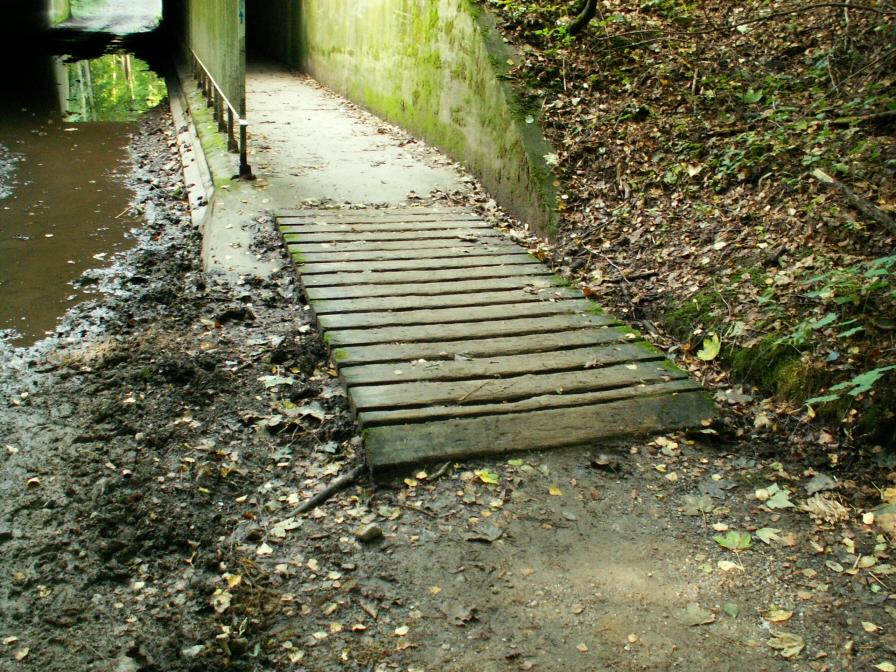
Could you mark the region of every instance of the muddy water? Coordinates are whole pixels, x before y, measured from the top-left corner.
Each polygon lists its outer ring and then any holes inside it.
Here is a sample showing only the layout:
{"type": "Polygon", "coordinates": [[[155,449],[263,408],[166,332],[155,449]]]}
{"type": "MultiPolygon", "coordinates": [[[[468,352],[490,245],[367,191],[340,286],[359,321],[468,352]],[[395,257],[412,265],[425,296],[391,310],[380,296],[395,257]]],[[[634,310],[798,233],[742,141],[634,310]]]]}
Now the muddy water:
{"type": "Polygon", "coordinates": [[[110,256],[127,245],[127,232],[140,222],[129,206],[132,194],[125,182],[129,167],[127,148],[134,121],[144,111],[164,98],[164,84],[131,55],[115,54],[91,60],[68,63],[58,57],[38,57],[28,64],[0,101],[0,327],[15,345],[29,345],[50,331],[67,308],[92,292],[83,271],[109,264],[110,256]]]}

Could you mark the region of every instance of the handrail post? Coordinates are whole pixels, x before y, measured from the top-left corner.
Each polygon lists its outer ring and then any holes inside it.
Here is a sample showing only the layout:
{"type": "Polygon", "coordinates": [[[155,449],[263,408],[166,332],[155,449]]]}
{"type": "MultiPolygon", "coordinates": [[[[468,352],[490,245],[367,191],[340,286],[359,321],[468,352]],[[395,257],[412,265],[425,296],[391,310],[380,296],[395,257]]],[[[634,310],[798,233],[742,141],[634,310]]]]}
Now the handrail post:
{"type": "Polygon", "coordinates": [[[239,175],[243,178],[249,178],[253,177],[251,167],[248,163],[248,132],[247,134],[248,122],[244,119],[239,120],[240,135],[239,146],[240,156],[239,175]]]}
{"type": "Polygon", "coordinates": [[[226,130],[228,138],[228,150],[232,152],[238,151],[239,147],[235,135],[235,122],[233,110],[228,107],[227,110],[227,128],[226,130]]]}
{"type": "Polygon", "coordinates": [[[228,138],[228,151],[239,151],[239,177],[246,179],[255,179],[248,161],[248,128],[249,122],[244,118],[245,110],[245,99],[241,99],[239,112],[235,109],[196,53],[191,50],[194,67],[194,71],[198,85],[206,99],[207,106],[212,109],[212,116],[217,123],[218,131],[226,133],[228,138]],[[239,125],[239,134],[237,139],[235,131],[235,125],[239,125]]]}

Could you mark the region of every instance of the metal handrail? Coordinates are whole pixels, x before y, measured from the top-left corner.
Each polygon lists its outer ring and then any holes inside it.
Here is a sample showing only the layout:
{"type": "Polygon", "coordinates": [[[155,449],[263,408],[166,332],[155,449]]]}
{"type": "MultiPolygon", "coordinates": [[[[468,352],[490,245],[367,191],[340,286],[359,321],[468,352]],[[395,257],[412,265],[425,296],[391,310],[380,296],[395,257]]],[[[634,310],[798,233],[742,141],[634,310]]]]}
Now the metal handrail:
{"type": "Polygon", "coordinates": [[[193,60],[193,69],[199,85],[207,100],[209,107],[213,107],[213,115],[218,124],[218,130],[228,134],[228,151],[239,151],[239,176],[245,178],[252,178],[251,168],[248,162],[248,120],[242,116],[243,111],[239,110],[232,104],[200,58],[191,48],[190,50],[193,60]],[[235,125],[239,127],[239,140],[236,136],[235,125]]]}

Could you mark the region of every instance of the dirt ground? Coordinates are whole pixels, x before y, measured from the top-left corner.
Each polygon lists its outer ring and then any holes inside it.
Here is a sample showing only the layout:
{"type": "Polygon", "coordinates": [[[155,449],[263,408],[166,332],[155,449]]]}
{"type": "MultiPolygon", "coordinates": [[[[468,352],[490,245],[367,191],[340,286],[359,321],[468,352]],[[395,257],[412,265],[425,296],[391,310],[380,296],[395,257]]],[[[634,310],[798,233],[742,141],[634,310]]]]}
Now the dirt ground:
{"type": "Polygon", "coordinates": [[[842,482],[801,465],[776,462],[766,434],[733,432],[728,417],[700,433],[524,456],[500,462],[430,465],[380,485],[363,480],[306,515],[295,513],[301,502],[363,459],[361,442],[285,258],[274,244],[270,221],[253,222],[259,246],[282,264],[270,280],[246,277],[227,285],[201,273],[200,241],[185,209],[171,117],[158,110],[146,117],[133,143],[135,205],[147,220],[134,249],[109,270],[93,274],[102,292],[69,314],[55,336],[27,350],[4,349],[0,382],[0,669],[53,671],[368,670],[893,670],[895,611],[890,604],[891,544],[878,527],[887,511],[866,515],[888,483],[842,482]]]}

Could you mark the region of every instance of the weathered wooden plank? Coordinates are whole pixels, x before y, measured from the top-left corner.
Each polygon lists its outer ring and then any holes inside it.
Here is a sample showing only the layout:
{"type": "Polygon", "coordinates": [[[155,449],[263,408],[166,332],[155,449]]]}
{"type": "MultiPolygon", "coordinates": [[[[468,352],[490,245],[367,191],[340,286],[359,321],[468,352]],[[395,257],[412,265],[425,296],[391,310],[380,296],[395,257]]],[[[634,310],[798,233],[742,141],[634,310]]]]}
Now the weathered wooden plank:
{"type": "Polygon", "coordinates": [[[370,285],[318,287],[305,287],[305,292],[311,302],[321,299],[340,299],[419,295],[432,296],[446,294],[473,293],[493,290],[524,289],[528,287],[545,288],[556,286],[560,281],[546,270],[543,276],[518,276],[473,280],[456,280],[452,282],[370,285]]]}
{"type": "Polygon", "coordinates": [[[479,339],[470,338],[466,340],[381,344],[340,347],[333,350],[332,355],[335,362],[340,366],[392,362],[402,363],[415,360],[445,360],[457,357],[470,357],[477,358],[494,356],[545,352],[570,348],[632,340],[635,335],[613,327],[597,327],[518,336],[494,337],[479,339]]]}
{"type": "Polygon", "coordinates": [[[488,256],[479,257],[429,258],[424,257],[411,259],[397,260],[362,261],[316,262],[303,261],[294,257],[295,260],[301,264],[300,271],[303,275],[312,275],[326,273],[383,272],[403,270],[423,270],[456,269],[476,267],[513,265],[537,263],[536,259],[526,254],[507,255],[499,254],[493,254],[488,256]]]}
{"type": "Polygon", "coordinates": [[[551,301],[575,298],[583,298],[583,294],[577,290],[565,287],[552,287],[548,289],[512,290],[428,296],[424,295],[396,296],[350,299],[316,300],[312,306],[317,315],[344,313],[411,310],[493,305],[520,303],[530,301],[551,301]]]}
{"type": "Polygon", "coordinates": [[[516,401],[491,404],[455,405],[438,405],[415,408],[408,408],[362,412],[357,417],[363,428],[376,426],[424,422],[462,417],[518,413],[530,411],[591,405],[624,399],[701,390],[700,385],[686,378],[671,381],[576,394],[553,393],[516,401]]]}
{"type": "Polygon", "coordinates": [[[369,428],[364,434],[369,464],[374,473],[403,465],[433,461],[455,460],[484,455],[495,455],[524,450],[545,450],[569,446],[592,445],[596,442],[621,435],[646,434],[699,425],[701,420],[712,415],[712,404],[703,392],[688,392],[679,394],[627,399],[589,406],[545,410],[526,413],[474,417],[413,424],[393,425],[369,428]]]}
{"type": "Polygon", "coordinates": [[[343,217],[348,218],[390,216],[413,217],[430,215],[459,214],[476,215],[474,211],[468,208],[458,207],[414,206],[405,208],[351,208],[315,209],[311,208],[305,209],[288,209],[278,210],[274,217],[278,219],[286,217],[306,218],[329,217],[343,217]]]}
{"type": "Polygon", "coordinates": [[[474,249],[505,244],[514,245],[506,238],[491,238],[471,240],[464,240],[454,235],[447,234],[443,238],[410,239],[395,241],[378,241],[372,242],[364,240],[333,242],[311,242],[300,240],[300,236],[291,235],[287,242],[289,249],[303,253],[328,252],[383,251],[400,251],[467,248],[474,249]]]}
{"type": "Polygon", "coordinates": [[[582,314],[594,309],[594,304],[586,299],[569,299],[564,301],[548,302],[529,301],[525,303],[467,307],[415,310],[391,312],[356,313],[319,315],[318,320],[322,328],[326,330],[368,328],[407,325],[433,325],[433,329],[440,330],[442,325],[456,323],[513,319],[526,317],[530,318],[569,314],[582,314]]]}
{"type": "Polygon", "coordinates": [[[656,360],[663,355],[648,349],[643,342],[623,342],[612,344],[547,352],[468,359],[424,361],[418,360],[395,363],[340,367],[340,375],[348,386],[429,381],[445,381],[517,376],[529,373],[552,373],[564,371],[587,370],[625,362],[656,360]]]}
{"type": "Polygon", "coordinates": [[[498,254],[503,255],[529,256],[528,251],[511,243],[498,242],[491,245],[470,245],[463,247],[428,248],[405,250],[357,250],[313,252],[303,252],[296,244],[290,244],[288,248],[296,262],[305,263],[321,262],[326,263],[338,262],[405,260],[415,259],[468,258],[480,257],[498,254]]]}
{"type": "Polygon", "coordinates": [[[515,335],[542,334],[592,326],[605,326],[613,323],[612,319],[601,315],[583,314],[571,314],[536,318],[507,319],[502,321],[482,322],[465,322],[445,325],[401,326],[379,328],[335,330],[326,332],[325,339],[332,347],[409,342],[429,342],[466,339],[471,340],[515,335]]]}
{"type": "Polygon", "coordinates": [[[277,220],[281,230],[293,233],[327,233],[393,231],[411,231],[455,229],[460,230],[466,230],[493,229],[493,226],[475,217],[451,217],[442,216],[434,217],[417,218],[412,221],[397,217],[373,221],[358,221],[346,222],[323,220],[313,220],[303,223],[288,219],[277,220]]]}
{"type": "Polygon", "coordinates": [[[358,412],[376,409],[456,404],[497,403],[544,395],[561,390],[565,393],[576,393],[635,386],[643,383],[663,382],[684,377],[684,373],[673,368],[664,361],[641,361],[595,369],[539,374],[532,373],[508,378],[484,378],[455,381],[426,381],[381,385],[349,387],[349,401],[358,412]]]}
{"type": "Polygon", "coordinates": [[[467,240],[471,242],[478,240],[505,238],[504,234],[494,229],[464,229],[457,227],[420,231],[372,232],[309,233],[302,233],[299,226],[294,232],[293,227],[281,227],[284,239],[288,242],[296,241],[342,243],[354,241],[416,241],[426,239],[433,239],[454,238],[454,240],[467,240]]]}
{"type": "Polygon", "coordinates": [[[544,265],[535,263],[514,265],[491,266],[425,271],[411,271],[334,273],[302,276],[303,287],[352,286],[367,284],[381,285],[415,283],[426,284],[448,282],[463,278],[467,280],[519,276],[541,275],[545,273],[544,265]]]}

